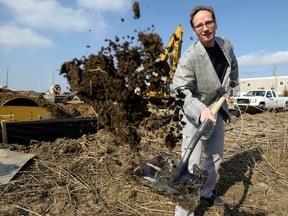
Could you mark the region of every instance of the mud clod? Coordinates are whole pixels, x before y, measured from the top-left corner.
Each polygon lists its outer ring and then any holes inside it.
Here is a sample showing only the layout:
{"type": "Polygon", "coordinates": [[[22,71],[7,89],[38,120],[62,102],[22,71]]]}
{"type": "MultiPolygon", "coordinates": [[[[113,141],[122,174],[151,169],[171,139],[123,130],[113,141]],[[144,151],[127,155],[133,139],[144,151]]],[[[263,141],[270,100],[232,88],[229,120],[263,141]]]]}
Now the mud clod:
{"type": "Polygon", "coordinates": [[[135,19],[139,19],[140,17],[140,10],[139,3],[138,2],[134,2],[132,8],[132,9],[134,13],[134,14],[133,18],[135,19]]]}

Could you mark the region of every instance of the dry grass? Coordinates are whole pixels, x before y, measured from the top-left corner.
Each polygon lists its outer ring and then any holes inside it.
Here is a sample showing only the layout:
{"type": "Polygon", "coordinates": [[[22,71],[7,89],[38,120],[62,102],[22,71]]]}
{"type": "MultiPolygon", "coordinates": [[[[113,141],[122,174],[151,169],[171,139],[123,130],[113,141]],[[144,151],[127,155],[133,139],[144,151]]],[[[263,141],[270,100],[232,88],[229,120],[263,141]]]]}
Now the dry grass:
{"type": "MultiPolygon", "coordinates": [[[[28,153],[37,154],[17,175],[9,184],[0,186],[0,215],[102,215],[108,216],[112,215],[173,216],[175,204],[166,197],[155,193],[148,188],[132,180],[128,174],[131,170],[131,163],[136,159],[127,146],[118,144],[105,132],[101,131],[96,134],[82,137],[76,140],[66,139],[59,139],[52,143],[39,143],[32,146],[10,145],[2,145],[2,148],[28,153]]],[[[220,173],[216,191],[228,203],[225,208],[210,207],[201,202],[196,211],[198,215],[212,216],[217,215],[274,215],[278,216],[285,215],[288,202],[288,171],[287,134],[288,122],[287,113],[264,113],[255,115],[246,114],[232,120],[231,124],[226,126],[225,149],[225,156],[220,173]]],[[[154,156],[158,153],[168,151],[163,140],[165,132],[160,127],[157,132],[142,131],[142,156],[148,158],[154,156]]],[[[179,144],[172,153],[179,154],[179,144]]]]}

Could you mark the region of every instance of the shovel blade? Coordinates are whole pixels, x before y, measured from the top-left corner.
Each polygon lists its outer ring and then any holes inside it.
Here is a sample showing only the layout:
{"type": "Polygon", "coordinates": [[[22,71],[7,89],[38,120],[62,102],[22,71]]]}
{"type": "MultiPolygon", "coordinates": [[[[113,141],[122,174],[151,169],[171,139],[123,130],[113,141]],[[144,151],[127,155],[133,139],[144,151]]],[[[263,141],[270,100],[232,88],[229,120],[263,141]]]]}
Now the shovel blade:
{"type": "Polygon", "coordinates": [[[176,170],[176,166],[173,157],[170,157],[166,155],[160,155],[150,160],[143,161],[142,165],[143,171],[143,177],[140,182],[151,188],[155,191],[167,196],[187,210],[194,210],[199,203],[202,190],[205,182],[207,178],[207,172],[202,170],[195,164],[193,168],[193,173],[190,173],[187,168],[183,172],[180,178],[177,178],[177,181],[173,181],[176,170]]]}

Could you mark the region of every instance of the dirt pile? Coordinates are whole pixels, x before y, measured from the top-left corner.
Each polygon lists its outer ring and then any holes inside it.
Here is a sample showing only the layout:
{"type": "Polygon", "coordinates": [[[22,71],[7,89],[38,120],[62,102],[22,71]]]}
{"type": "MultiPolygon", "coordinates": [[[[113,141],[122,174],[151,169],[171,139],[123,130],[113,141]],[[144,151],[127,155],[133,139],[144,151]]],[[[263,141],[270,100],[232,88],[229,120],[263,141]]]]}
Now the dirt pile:
{"type": "MultiPolygon", "coordinates": [[[[130,179],[127,174],[130,170],[131,151],[129,145],[120,145],[108,131],[102,130],[95,134],[84,136],[78,139],[58,139],[52,143],[44,142],[28,146],[13,144],[7,145],[1,144],[1,148],[3,148],[25,153],[31,153],[36,155],[15,177],[8,185],[0,185],[0,215],[99,215],[103,216],[122,215],[173,216],[175,204],[169,199],[130,179]]],[[[216,191],[228,204],[223,208],[211,207],[202,201],[196,210],[196,215],[211,216],[218,215],[253,216],[257,215],[261,216],[268,215],[282,216],[286,214],[287,198],[288,173],[287,132],[288,128],[287,113],[263,113],[252,116],[248,114],[232,119],[231,125],[226,125],[225,150],[225,157],[221,168],[216,191]]],[[[152,158],[162,152],[169,153],[161,134],[165,135],[167,128],[161,127],[151,132],[140,125],[138,134],[141,138],[140,146],[142,150],[140,154],[147,159],[152,158]]],[[[179,156],[180,144],[177,145],[171,153],[179,156]]]]}

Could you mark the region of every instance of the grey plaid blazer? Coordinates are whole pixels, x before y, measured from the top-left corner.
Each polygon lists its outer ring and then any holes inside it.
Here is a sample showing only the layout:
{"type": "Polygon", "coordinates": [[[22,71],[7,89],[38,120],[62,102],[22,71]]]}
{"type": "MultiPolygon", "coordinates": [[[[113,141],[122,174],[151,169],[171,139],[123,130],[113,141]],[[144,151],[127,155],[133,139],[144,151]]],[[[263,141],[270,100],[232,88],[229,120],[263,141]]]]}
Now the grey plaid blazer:
{"type": "MultiPolygon", "coordinates": [[[[211,107],[223,93],[223,89],[228,79],[233,80],[238,80],[238,65],[237,60],[234,54],[232,45],[228,39],[220,37],[214,38],[222,50],[228,62],[228,66],[222,84],[220,81],[207,52],[202,44],[198,40],[192,44],[180,58],[176,72],[173,78],[173,92],[176,94],[176,99],[178,100],[182,100],[179,114],[180,120],[180,125],[182,125],[182,133],[187,136],[192,136],[199,125],[201,110],[206,106],[211,107]],[[178,96],[181,94],[181,97],[177,97],[178,96]]],[[[227,103],[225,102],[222,107],[225,112],[222,112],[224,121],[229,122],[229,111],[227,103]]],[[[205,133],[202,138],[205,139],[209,138],[213,130],[212,126],[209,132],[205,133]]]]}

